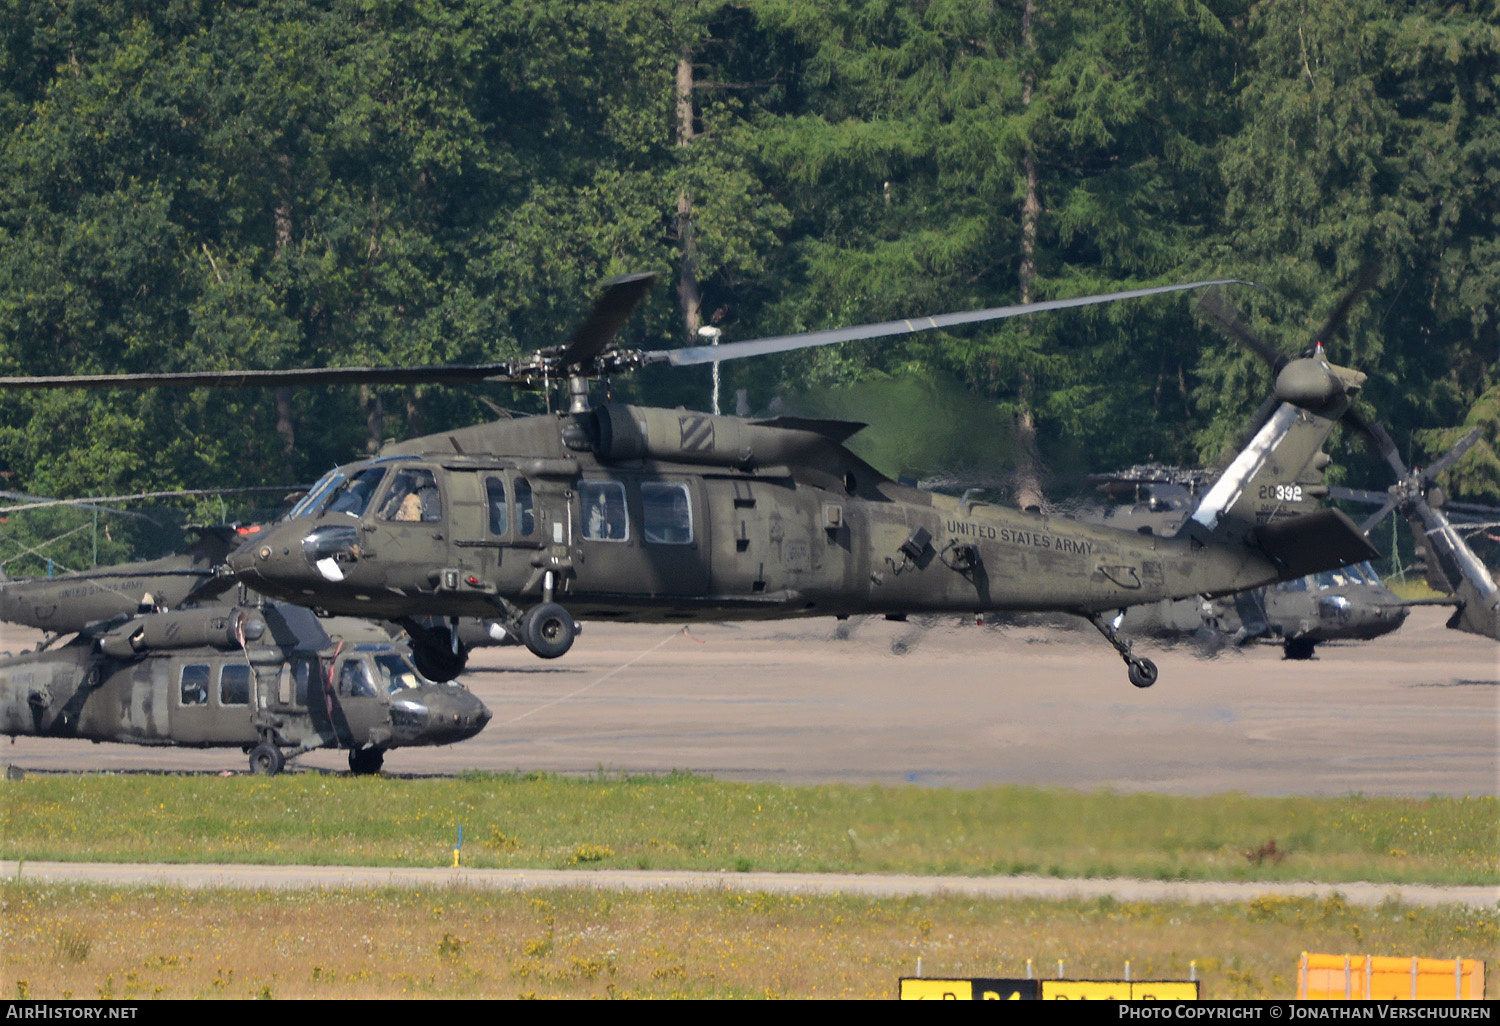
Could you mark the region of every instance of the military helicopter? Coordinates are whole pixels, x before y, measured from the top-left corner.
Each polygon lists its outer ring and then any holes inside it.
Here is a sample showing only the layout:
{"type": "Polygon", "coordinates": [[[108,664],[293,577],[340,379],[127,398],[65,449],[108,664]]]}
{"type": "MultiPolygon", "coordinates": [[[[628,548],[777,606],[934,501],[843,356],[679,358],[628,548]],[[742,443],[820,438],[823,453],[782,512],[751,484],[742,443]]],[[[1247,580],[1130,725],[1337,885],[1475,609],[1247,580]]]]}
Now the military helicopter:
{"type": "Polygon", "coordinates": [[[60,635],[78,632],[91,624],[128,614],[147,613],[218,601],[237,584],[232,577],[220,571],[228,554],[259,531],[259,526],[213,525],[187,528],[197,539],[182,553],[153,560],[115,565],[45,577],[12,580],[0,573],[0,619],[60,635]]]}
{"type": "MultiPolygon", "coordinates": [[[[1443,510],[1449,505],[1441,489],[1434,484],[1437,476],[1454,463],[1479,440],[1479,428],[1474,428],[1428,468],[1407,470],[1389,433],[1377,422],[1369,427],[1377,448],[1395,472],[1397,480],[1385,493],[1343,488],[1329,489],[1332,497],[1379,505],[1379,509],[1359,526],[1367,535],[1393,510],[1406,518],[1421,552],[1427,581],[1434,589],[1452,596],[1455,611],[1446,626],[1451,628],[1500,640],[1500,587],[1443,510]]],[[[1453,503],[1452,508],[1493,515],[1495,510],[1481,505],[1453,503]]]]}
{"type": "Polygon", "coordinates": [[[371,622],[348,618],[320,619],[302,607],[268,603],[258,606],[213,606],[119,618],[89,625],[60,647],[0,659],[0,733],[162,746],[238,747],[248,753],[251,771],[274,776],[290,758],[318,748],[347,749],[350,770],[358,775],[379,772],[387,749],[453,743],[477,735],[492,715],[478,698],[459,685],[430,683],[417,672],[406,649],[371,622]]]}
{"type": "MultiPolygon", "coordinates": [[[[1220,641],[1239,646],[1258,640],[1280,641],[1287,659],[1311,659],[1317,644],[1335,640],[1369,640],[1395,631],[1408,619],[1409,605],[1386,588],[1369,561],[1227,595],[1166,600],[1153,605],[1131,606],[1119,628],[1125,633],[1161,637],[1203,636],[1203,632],[1220,641]]],[[[1105,492],[1118,497],[1128,488],[1138,501],[1084,518],[1123,529],[1145,530],[1171,537],[1189,515],[1214,476],[1207,471],[1147,464],[1089,477],[1105,492]]]]}
{"type": "MultiPolygon", "coordinates": [[[[45,631],[50,639],[80,631],[94,624],[115,618],[221,603],[237,584],[224,562],[229,553],[261,532],[260,523],[187,526],[184,530],[195,539],[183,552],[149,560],[102,566],[43,577],[11,579],[0,569],[0,620],[45,631]]],[[[393,621],[389,632],[408,645],[417,640],[411,652],[425,678],[442,683],[453,679],[457,672],[441,646],[424,645],[432,626],[443,626],[427,616],[393,621]]],[[[0,515],[64,504],[94,508],[116,515],[141,516],[103,503],[140,499],[136,496],[99,497],[89,500],[60,500],[0,491],[0,497],[22,501],[0,508],[0,515]]],[[[456,628],[464,648],[521,645],[521,641],[496,620],[462,619],[456,628]]],[[[274,492],[297,499],[306,493],[306,486],[214,490],[213,495],[231,491],[274,492]]],[[[206,494],[200,490],[151,493],[151,498],[206,494]]]]}
{"type": "Polygon", "coordinates": [[[614,278],[570,342],[514,361],[459,366],[321,369],[0,379],[0,387],[216,386],[497,381],[532,387],[567,382],[567,411],[483,424],[388,445],[375,457],[342,466],[319,481],[285,518],[227,557],[235,577],[261,593],[327,614],[388,618],[445,617],[450,624],[413,641],[461,667],[466,654],[453,624],[460,618],[497,619],[536,655],[552,659],[569,650],[579,618],[643,622],[1018,610],[1064,611],[1087,618],[1116,649],[1137,688],[1154,684],[1158,668],[1119,636],[1108,613],[1169,598],[1223,594],[1366,560],[1375,552],[1345,513],[1317,507],[1328,457],[1320,449],[1365,378],[1328,361],[1320,346],[1278,369],[1275,409],[1173,537],[1164,538],[921,492],[886,478],[842,445],[863,424],[791,417],[756,420],[611,403],[591,409],[589,381],[659,362],[688,366],[1233,283],[1222,279],[716,345],[652,351],[615,349],[614,336],[650,286],[652,274],[614,278]]]}

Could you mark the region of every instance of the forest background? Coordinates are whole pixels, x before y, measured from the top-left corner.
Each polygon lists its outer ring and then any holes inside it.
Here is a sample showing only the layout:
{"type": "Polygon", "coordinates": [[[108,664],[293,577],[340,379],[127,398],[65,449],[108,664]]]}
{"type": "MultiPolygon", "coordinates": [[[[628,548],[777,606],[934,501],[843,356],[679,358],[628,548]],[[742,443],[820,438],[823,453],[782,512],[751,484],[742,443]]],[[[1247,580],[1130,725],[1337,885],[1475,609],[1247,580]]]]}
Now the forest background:
{"type": "MultiPolygon", "coordinates": [[[[660,283],[621,341],[654,348],[685,344],[708,322],[729,340],[1212,277],[1254,280],[1229,296],[1255,331],[1289,352],[1304,347],[1363,265],[1374,260],[1382,279],[1330,343],[1330,357],[1369,374],[1360,409],[1387,424],[1408,464],[1430,461],[1476,424],[1483,438],[1444,479],[1454,497],[1500,501],[1500,118],[1500,19],[1495,2],[1422,0],[738,0],[0,0],[0,375],[490,361],[564,341],[607,277],[649,269],[660,283]]],[[[1058,496],[1081,489],[1083,474],[1149,460],[1211,466],[1269,390],[1270,373],[1175,296],[723,365],[725,412],[807,412],[871,420],[862,451],[886,472],[1058,496]]],[[[388,440],[493,418],[495,408],[538,412],[543,397],[493,387],[12,393],[0,396],[0,489],[61,497],[305,483],[388,440]]],[[[13,574],[142,555],[159,541],[139,519],[48,509],[0,525],[0,567],[13,574]]],[[[656,369],[610,384],[616,398],[707,409],[710,371],[656,369]]],[[[1383,490],[1391,472],[1347,432],[1333,439],[1334,480],[1383,490]]],[[[239,495],[183,508],[177,522],[265,514],[239,495]]]]}

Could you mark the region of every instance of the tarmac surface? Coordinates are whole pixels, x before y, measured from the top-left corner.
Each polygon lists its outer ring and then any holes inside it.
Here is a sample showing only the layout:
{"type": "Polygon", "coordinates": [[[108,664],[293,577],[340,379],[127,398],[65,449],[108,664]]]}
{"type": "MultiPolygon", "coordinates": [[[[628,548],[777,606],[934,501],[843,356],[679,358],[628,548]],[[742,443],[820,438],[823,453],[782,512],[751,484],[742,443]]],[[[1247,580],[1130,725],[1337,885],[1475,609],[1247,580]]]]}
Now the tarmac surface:
{"type": "MultiPolygon", "coordinates": [[[[1260,795],[1492,795],[1500,793],[1500,644],[1444,628],[1446,608],[1417,607],[1403,629],[1382,639],[1320,646],[1312,661],[1285,661],[1278,645],[1254,645],[1204,658],[1195,643],[1136,642],[1162,670],[1158,684],[1142,691],[1129,686],[1124,665],[1090,625],[1070,629],[1040,620],[982,627],[954,616],[900,624],[876,618],[662,626],[589,623],[568,655],[548,663],[516,648],[478,650],[462,680],[487,703],[495,717],[480,736],[452,747],[389,751],[384,770],[398,774],[448,774],[471,770],[556,772],[565,774],[693,772],[730,780],[978,786],[1013,784],[1185,794],[1236,792],[1260,795]]],[[[26,771],[246,771],[246,759],[237,749],[165,749],[22,737],[4,745],[0,761],[26,771]]],[[[291,764],[306,770],[344,771],[344,754],[316,751],[291,764]]],[[[39,637],[30,631],[0,627],[0,650],[20,651],[39,637]]]]}

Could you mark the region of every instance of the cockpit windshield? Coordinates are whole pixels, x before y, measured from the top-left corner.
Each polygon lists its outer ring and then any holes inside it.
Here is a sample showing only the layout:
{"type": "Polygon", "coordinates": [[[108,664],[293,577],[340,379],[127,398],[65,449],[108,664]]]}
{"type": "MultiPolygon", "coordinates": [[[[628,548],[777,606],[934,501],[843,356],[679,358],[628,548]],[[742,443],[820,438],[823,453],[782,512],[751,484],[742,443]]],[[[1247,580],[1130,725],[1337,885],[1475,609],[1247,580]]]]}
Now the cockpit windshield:
{"type": "Polygon", "coordinates": [[[404,690],[422,687],[430,683],[420,675],[411,662],[402,654],[394,650],[388,650],[374,655],[374,662],[380,678],[380,684],[388,693],[395,694],[404,690]]]}
{"type": "Polygon", "coordinates": [[[346,481],[335,490],[322,512],[333,513],[344,513],[357,518],[362,516],[372,500],[379,485],[386,473],[386,467],[369,467],[360,471],[351,479],[346,481]]]}
{"type": "Polygon", "coordinates": [[[286,515],[285,519],[292,519],[305,514],[321,505],[331,491],[344,481],[345,476],[341,470],[335,469],[321,477],[286,515]]]}
{"type": "Polygon", "coordinates": [[[1316,586],[1319,590],[1366,585],[1367,583],[1359,567],[1351,566],[1342,569],[1322,571],[1314,575],[1314,579],[1316,586]]]}

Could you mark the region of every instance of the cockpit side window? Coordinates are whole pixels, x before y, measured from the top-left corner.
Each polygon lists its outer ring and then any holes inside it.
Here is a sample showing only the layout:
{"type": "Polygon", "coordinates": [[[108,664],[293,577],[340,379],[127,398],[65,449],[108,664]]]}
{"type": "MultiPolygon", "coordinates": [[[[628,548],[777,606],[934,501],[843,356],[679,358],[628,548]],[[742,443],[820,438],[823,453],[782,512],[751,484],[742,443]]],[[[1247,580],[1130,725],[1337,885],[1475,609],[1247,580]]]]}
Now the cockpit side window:
{"type": "Polygon", "coordinates": [[[485,483],[489,529],[490,533],[497,536],[506,534],[508,529],[508,515],[504,480],[497,476],[486,476],[485,483]]]}
{"type": "Polygon", "coordinates": [[[379,510],[379,516],[385,520],[397,522],[436,522],[442,520],[442,504],[436,480],[432,471],[424,468],[409,468],[397,472],[379,510]]]}
{"type": "Polygon", "coordinates": [[[363,659],[353,658],[344,661],[339,671],[338,692],[341,697],[350,697],[359,698],[376,696],[375,686],[368,668],[363,659]]]}
{"type": "Polygon", "coordinates": [[[383,467],[369,467],[359,472],[354,478],[343,483],[333,494],[324,510],[327,513],[345,513],[356,518],[363,516],[387,470],[383,467]]]}

